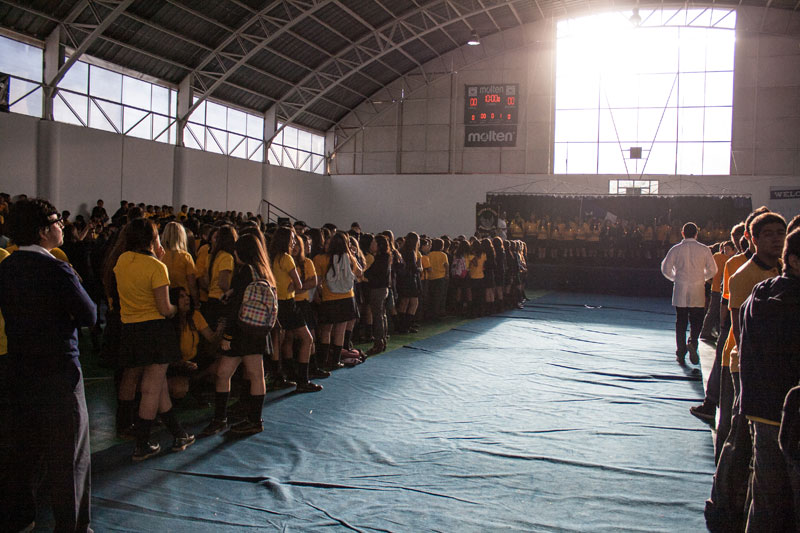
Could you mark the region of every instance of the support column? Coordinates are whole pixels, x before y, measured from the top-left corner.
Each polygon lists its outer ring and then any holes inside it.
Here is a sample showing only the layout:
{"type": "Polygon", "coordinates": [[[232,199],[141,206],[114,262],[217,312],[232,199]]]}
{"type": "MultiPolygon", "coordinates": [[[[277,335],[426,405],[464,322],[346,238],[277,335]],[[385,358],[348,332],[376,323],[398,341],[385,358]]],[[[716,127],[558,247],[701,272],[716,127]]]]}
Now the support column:
{"type": "Polygon", "coordinates": [[[56,87],[47,85],[48,81],[54,79],[65,61],[64,57],[65,51],[60,42],[61,30],[61,26],[57,26],[45,40],[45,45],[43,55],[44,60],[43,77],[45,84],[42,91],[43,105],[42,107],[43,111],[42,117],[46,120],[53,120],[53,104],[56,92],[56,87]]]}
{"type": "Polygon", "coordinates": [[[265,139],[264,152],[264,160],[262,166],[261,193],[261,201],[259,205],[259,211],[265,223],[269,222],[268,217],[268,206],[263,200],[269,201],[270,197],[270,185],[271,165],[268,160],[268,156],[270,147],[265,141],[271,138],[274,134],[277,128],[277,118],[274,106],[265,112],[264,117],[264,125],[263,138],[265,139]]]}
{"type": "Polygon", "coordinates": [[[174,150],[173,165],[173,182],[172,205],[178,207],[184,204],[190,205],[188,198],[188,188],[189,180],[187,176],[186,165],[187,149],[181,146],[175,146],[174,150]]]}
{"type": "Polygon", "coordinates": [[[47,120],[40,120],[37,127],[36,196],[49,200],[52,204],[61,210],[59,193],[60,183],[60,124],[47,120]]]}
{"type": "Polygon", "coordinates": [[[176,146],[182,147],[185,146],[184,141],[184,132],[188,118],[186,114],[192,103],[193,90],[191,86],[191,76],[186,76],[181,82],[178,88],[176,117],[178,117],[176,125],[176,146]]]}

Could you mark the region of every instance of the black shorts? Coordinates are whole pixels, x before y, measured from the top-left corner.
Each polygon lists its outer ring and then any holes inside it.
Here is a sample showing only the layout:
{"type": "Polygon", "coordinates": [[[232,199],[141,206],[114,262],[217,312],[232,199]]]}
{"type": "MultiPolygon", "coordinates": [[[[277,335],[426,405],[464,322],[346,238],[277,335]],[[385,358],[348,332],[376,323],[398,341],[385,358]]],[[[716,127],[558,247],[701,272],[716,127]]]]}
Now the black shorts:
{"type": "Polygon", "coordinates": [[[154,364],[166,364],[181,361],[181,355],[178,337],[178,333],[172,320],[160,319],[126,324],[122,324],[119,352],[120,368],[132,368],[146,366],[154,364]]]}
{"type": "Polygon", "coordinates": [[[359,313],[354,297],[324,301],[320,305],[318,311],[318,322],[321,324],[335,324],[345,322],[359,318],[359,313]]]}
{"type": "Polygon", "coordinates": [[[296,301],[296,299],[295,303],[297,310],[303,318],[306,325],[311,329],[315,329],[317,324],[316,313],[315,307],[312,303],[307,300],[296,301]]]}
{"type": "Polygon", "coordinates": [[[306,324],[304,318],[297,308],[296,303],[294,299],[278,300],[278,321],[282,329],[286,331],[290,331],[304,327],[306,324]]]}

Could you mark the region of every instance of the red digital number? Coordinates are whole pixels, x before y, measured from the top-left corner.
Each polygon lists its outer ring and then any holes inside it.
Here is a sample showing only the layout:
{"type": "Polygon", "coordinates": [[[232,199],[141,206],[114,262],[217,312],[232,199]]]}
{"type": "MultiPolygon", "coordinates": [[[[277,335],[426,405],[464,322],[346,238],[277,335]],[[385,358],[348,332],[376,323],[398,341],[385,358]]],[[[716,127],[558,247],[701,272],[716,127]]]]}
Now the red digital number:
{"type": "Polygon", "coordinates": [[[486,119],[486,113],[481,113],[480,116],[481,119],[486,119]]]}
{"type": "Polygon", "coordinates": [[[495,113],[491,113],[491,114],[490,118],[493,119],[495,118],[495,113]]]}
{"type": "Polygon", "coordinates": [[[485,97],[485,102],[488,103],[498,103],[502,100],[498,94],[487,94],[485,97]]]}
{"type": "Polygon", "coordinates": [[[514,96],[511,96],[507,97],[507,105],[512,106],[516,105],[515,104],[515,98],[514,96]]]}
{"type": "Polygon", "coordinates": [[[507,120],[511,120],[512,116],[511,118],[511,114],[508,114],[507,116],[507,120]]]}
{"type": "Polygon", "coordinates": [[[478,105],[478,101],[477,97],[470,97],[469,100],[469,106],[471,107],[475,107],[478,105]]]}
{"type": "Polygon", "coordinates": [[[471,122],[474,122],[475,120],[475,116],[473,113],[471,116],[471,122]]]}

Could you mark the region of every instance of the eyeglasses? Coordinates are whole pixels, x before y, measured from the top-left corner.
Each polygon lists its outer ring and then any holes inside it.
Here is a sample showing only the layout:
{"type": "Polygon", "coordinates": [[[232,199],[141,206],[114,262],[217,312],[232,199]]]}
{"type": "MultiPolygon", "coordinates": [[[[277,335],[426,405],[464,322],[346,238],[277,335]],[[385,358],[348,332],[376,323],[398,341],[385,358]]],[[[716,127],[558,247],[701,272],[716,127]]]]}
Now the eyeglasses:
{"type": "Polygon", "coordinates": [[[48,221],[46,225],[49,226],[49,225],[58,224],[62,226],[63,228],[64,222],[62,215],[58,213],[52,213],[52,214],[48,216],[48,221]],[[57,216],[55,217],[57,218],[50,220],[49,217],[53,215],[57,216]]]}

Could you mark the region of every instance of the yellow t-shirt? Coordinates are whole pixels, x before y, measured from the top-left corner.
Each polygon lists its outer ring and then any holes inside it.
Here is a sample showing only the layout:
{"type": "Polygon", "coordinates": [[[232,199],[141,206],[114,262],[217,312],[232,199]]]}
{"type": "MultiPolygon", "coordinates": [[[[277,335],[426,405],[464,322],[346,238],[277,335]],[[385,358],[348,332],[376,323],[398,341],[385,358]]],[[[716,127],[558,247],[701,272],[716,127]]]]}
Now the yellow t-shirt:
{"type": "Polygon", "coordinates": [[[278,300],[286,300],[295,298],[295,292],[294,288],[290,288],[292,281],[291,272],[297,268],[293,258],[288,253],[282,253],[275,258],[272,263],[272,269],[275,276],[278,300]]]}
{"type": "Polygon", "coordinates": [[[482,253],[478,256],[472,256],[468,266],[469,270],[469,279],[484,279],[484,264],[486,261],[487,257],[485,253],[482,253]]]}
{"type": "Polygon", "coordinates": [[[170,250],[165,252],[162,261],[167,267],[169,275],[171,288],[181,287],[189,292],[189,286],[187,277],[190,275],[195,275],[196,269],[194,261],[189,253],[184,251],[174,251],[170,250]]]}
{"type": "Polygon", "coordinates": [[[722,298],[729,299],[729,282],[730,278],[743,264],[747,262],[747,256],[743,253],[739,253],[728,259],[725,265],[723,275],[723,282],[722,298]]]}
{"type": "Polygon", "coordinates": [[[429,277],[431,265],[429,255],[423,255],[420,259],[421,264],[422,268],[422,274],[421,279],[426,280],[430,279],[429,277]]]}
{"type": "Polygon", "coordinates": [[[447,255],[440,251],[432,251],[428,256],[430,264],[430,271],[429,280],[437,280],[445,277],[449,266],[447,255]]]}
{"type": "MultiPolygon", "coordinates": [[[[304,259],[304,275],[302,280],[304,283],[308,280],[313,278],[316,274],[314,264],[310,258],[306,257],[304,259]]],[[[309,290],[299,292],[295,290],[295,301],[303,301],[308,299],[309,290]]],[[[298,274],[300,274],[300,270],[298,267],[298,274]]]]}
{"type": "MultiPolygon", "coordinates": [[[[207,273],[210,248],[209,244],[203,244],[197,252],[197,260],[195,264],[196,270],[195,274],[198,279],[202,277],[207,273]]],[[[199,288],[199,297],[200,301],[204,302],[208,300],[208,294],[207,289],[199,288]]]]}
{"type": "Polygon", "coordinates": [[[365,265],[364,269],[365,271],[373,264],[375,259],[373,255],[374,254],[367,253],[365,256],[365,265]]]}
{"type": "Polygon", "coordinates": [[[331,292],[327,285],[326,278],[327,273],[330,262],[330,258],[328,254],[319,254],[313,258],[313,263],[321,284],[321,298],[323,302],[349,298],[354,296],[354,290],[351,289],[348,293],[337,293],[331,292]]]}
{"type": "MultiPolygon", "coordinates": [[[[4,319],[1,312],[0,314],[0,356],[7,354],[7,337],[5,333],[5,326],[4,319]]],[[[11,254],[6,250],[0,247],[0,263],[11,254]]]]}
{"type": "Polygon", "coordinates": [[[203,315],[196,309],[192,316],[195,327],[193,330],[187,323],[181,332],[180,343],[180,348],[183,361],[192,360],[197,354],[200,337],[199,332],[209,327],[203,315]]]}
{"type": "Polygon", "coordinates": [[[165,319],[158,311],[153,290],[157,288],[169,285],[168,271],[165,265],[153,256],[129,251],[122,254],[119,258],[113,270],[115,274],[120,301],[122,323],[135,323],[153,320],[165,319]]]}
{"type": "MultiPolygon", "coordinates": [[[[209,298],[221,299],[224,293],[219,284],[219,277],[221,272],[226,271],[233,272],[234,266],[234,259],[232,255],[224,251],[219,251],[214,259],[208,290],[208,294],[209,298]]],[[[209,256],[209,261],[211,260],[209,256]]]]}
{"type": "Polygon", "coordinates": [[[711,292],[721,292],[721,288],[722,278],[724,272],[725,264],[728,260],[728,256],[721,252],[718,252],[713,255],[713,258],[717,267],[717,272],[712,279],[711,284],[711,292]]]}
{"type": "MultiPolygon", "coordinates": [[[[732,313],[737,313],[749,296],[754,287],[766,279],[773,278],[780,274],[780,265],[774,268],[770,268],[764,269],[754,260],[756,256],[752,257],[731,276],[730,285],[730,297],[728,304],[732,313]]],[[[739,372],[739,349],[736,345],[736,341],[733,336],[733,327],[727,337],[730,342],[725,341],[725,348],[731,348],[728,355],[731,372],[739,372]]],[[[723,359],[725,358],[725,352],[722,353],[723,359]]]]}

